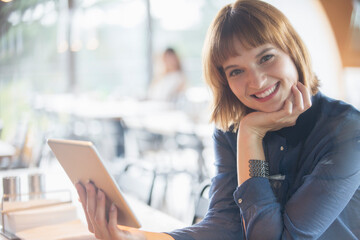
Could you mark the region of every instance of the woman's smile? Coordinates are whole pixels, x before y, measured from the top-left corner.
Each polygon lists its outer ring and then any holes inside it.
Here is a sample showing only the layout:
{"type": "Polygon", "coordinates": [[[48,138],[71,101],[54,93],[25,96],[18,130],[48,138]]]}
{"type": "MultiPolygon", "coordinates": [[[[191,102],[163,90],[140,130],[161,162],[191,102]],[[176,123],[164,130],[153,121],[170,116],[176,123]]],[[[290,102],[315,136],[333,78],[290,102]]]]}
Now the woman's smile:
{"type": "Polygon", "coordinates": [[[274,96],[275,96],[279,89],[280,82],[278,82],[272,86],[269,87],[263,91],[257,92],[259,93],[252,94],[252,95],[256,100],[261,102],[265,102],[269,100],[274,96]]]}

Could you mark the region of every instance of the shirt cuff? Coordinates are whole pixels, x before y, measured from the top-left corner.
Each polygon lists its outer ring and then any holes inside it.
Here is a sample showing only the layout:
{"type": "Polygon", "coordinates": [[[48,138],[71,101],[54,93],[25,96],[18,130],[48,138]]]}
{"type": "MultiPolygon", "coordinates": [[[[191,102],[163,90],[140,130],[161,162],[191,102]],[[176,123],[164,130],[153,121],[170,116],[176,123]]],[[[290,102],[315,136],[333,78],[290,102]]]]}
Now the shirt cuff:
{"type": "Polygon", "coordinates": [[[180,230],[175,230],[171,232],[164,232],[164,233],[169,235],[175,239],[176,240],[196,240],[187,234],[182,232],[182,229],[178,229],[180,230]]]}
{"type": "Polygon", "coordinates": [[[249,179],[236,188],[235,192],[233,194],[234,199],[237,205],[244,213],[247,209],[255,204],[260,204],[264,202],[268,202],[277,201],[270,185],[269,179],[262,177],[254,177],[249,179]]]}

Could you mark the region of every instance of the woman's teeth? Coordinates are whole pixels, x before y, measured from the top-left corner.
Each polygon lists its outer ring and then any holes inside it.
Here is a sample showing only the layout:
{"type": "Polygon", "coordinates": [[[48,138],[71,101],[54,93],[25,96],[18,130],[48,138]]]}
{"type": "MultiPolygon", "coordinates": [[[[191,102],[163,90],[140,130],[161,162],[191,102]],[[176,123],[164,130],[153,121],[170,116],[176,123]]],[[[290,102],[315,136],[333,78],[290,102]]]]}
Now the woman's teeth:
{"type": "Polygon", "coordinates": [[[271,88],[260,94],[253,95],[256,97],[259,98],[264,98],[268,96],[274,92],[277,86],[277,84],[275,85],[271,88]]]}

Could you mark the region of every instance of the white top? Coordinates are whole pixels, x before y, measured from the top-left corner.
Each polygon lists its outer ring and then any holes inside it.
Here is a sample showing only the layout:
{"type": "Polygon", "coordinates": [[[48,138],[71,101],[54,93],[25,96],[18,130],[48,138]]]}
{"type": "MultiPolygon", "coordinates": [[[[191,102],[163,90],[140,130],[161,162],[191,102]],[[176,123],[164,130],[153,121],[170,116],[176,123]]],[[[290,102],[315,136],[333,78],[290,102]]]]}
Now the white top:
{"type": "Polygon", "coordinates": [[[160,80],[156,82],[150,87],[149,92],[149,98],[153,100],[166,101],[170,101],[176,99],[178,93],[177,91],[183,83],[185,80],[182,72],[178,71],[174,72],[172,72],[162,77],[160,80]]]}

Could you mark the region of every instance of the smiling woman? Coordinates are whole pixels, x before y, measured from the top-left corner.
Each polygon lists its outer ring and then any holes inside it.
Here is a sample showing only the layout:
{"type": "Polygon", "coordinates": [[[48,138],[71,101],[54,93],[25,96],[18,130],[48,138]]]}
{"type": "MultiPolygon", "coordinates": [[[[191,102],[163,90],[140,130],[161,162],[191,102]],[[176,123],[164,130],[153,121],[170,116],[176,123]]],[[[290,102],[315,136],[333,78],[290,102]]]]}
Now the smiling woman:
{"type": "MultiPolygon", "coordinates": [[[[174,239],[178,240],[213,239],[233,240],[237,239],[322,239],[331,240],[360,238],[360,142],[360,112],[350,105],[327,97],[318,91],[318,80],[314,74],[306,47],[285,16],[273,6],[260,0],[238,0],[221,9],[209,28],[203,51],[203,69],[205,78],[213,93],[212,121],[217,125],[213,135],[214,142],[216,175],[211,181],[209,209],[204,219],[195,225],[167,233],[152,233],[135,230],[125,232],[114,224],[116,217],[116,211],[110,211],[111,220],[106,223],[103,200],[97,202],[93,190],[86,196],[85,188],[79,191],[88,219],[89,227],[102,239],[174,239]]],[[[103,199],[102,191],[98,191],[99,199],[103,199]]]]}
{"type": "MultiPolygon", "coordinates": [[[[252,7],[247,8],[240,8],[236,10],[240,14],[235,14],[235,12],[228,12],[231,7],[229,5],[220,11],[212,26],[213,31],[208,32],[209,35],[205,44],[203,56],[204,64],[204,73],[205,79],[212,89],[214,94],[214,106],[217,110],[213,112],[212,119],[220,125],[222,129],[228,129],[234,122],[239,122],[242,117],[252,109],[243,102],[237,102],[237,98],[233,94],[227,83],[227,79],[224,71],[226,67],[225,64],[229,65],[228,61],[242,54],[242,51],[262,46],[253,56],[263,57],[257,61],[262,62],[271,56],[264,56],[262,52],[269,48],[288,54],[292,61],[289,63],[295,65],[299,81],[311,89],[312,95],[318,91],[318,80],[312,71],[310,57],[306,47],[295,30],[291,25],[287,18],[278,10],[270,11],[266,11],[267,5],[261,6],[257,9],[252,7]],[[272,24],[268,24],[268,19],[272,19],[272,24]],[[251,12],[251,17],[250,19],[246,14],[251,12]],[[213,42],[220,42],[223,43],[214,45],[213,42]],[[235,108],[238,111],[231,111],[235,108]],[[263,45],[268,43],[268,46],[263,45]]],[[[252,53],[257,50],[252,49],[252,53]]]]}

